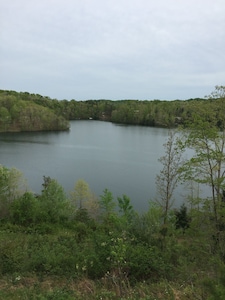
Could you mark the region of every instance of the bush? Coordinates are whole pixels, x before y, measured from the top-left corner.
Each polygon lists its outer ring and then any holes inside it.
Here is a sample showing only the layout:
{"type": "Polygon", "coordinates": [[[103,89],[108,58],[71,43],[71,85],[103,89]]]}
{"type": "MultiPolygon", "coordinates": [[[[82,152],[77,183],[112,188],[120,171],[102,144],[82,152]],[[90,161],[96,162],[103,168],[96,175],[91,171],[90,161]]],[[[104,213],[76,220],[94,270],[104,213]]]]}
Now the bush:
{"type": "Polygon", "coordinates": [[[127,264],[129,267],[129,276],[132,282],[133,281],[147,280],[149,279],[152,281],[157,281],[160,277],[167,276],[167,274],[171,272],[171,267],[169,261],[165,261],[162,253],[155,247],[150,247],[146,245],[142,244],[137,245],[132,245],[127,252],[127,264]]]}
{"type": "Polygon", "coordinates": [[[182,206],[181,204],[180,210],[176,210],[175,213],[176,220],[175,225],[176,223],[176,229],[182,229],[184,233],[184,231],[188,228],[189,228],[191,219],[190,218],[188,215],[187,211],[187,207],[183,204],[182,206]]]}
{"type": "Polygon", "coordinates": [[[5,274],[12,274],[16,272],[21,272],[21,270],[23,270],[24,263],[27,259],[27,256],[25,248],[26,248],[26,241],[23,237],[23,234],[18,233],[10,233],[8,232],[2,235],[1,234],[0,251],[0,274],[4,275],[5,274]]]}
{"type": "Polygon", "coordinates": [[[218,278],[213,280],[209,280],[209,279],[204,280],[203,285],[207,291],[210,295],[208,298],[210,300],[224,300],[225,298],[225,266],[223,265],[219,267],[219,271],[218,278]]]}
{"type": "Polygon", "coordinates": [[[38,204],[37,200],[32,193],[28,192],[26,192],[23,196],[13,202],[10,208],[11,221],[14,223],[21,225],[29,225],[35,223],[38,210],[38,204]]]}

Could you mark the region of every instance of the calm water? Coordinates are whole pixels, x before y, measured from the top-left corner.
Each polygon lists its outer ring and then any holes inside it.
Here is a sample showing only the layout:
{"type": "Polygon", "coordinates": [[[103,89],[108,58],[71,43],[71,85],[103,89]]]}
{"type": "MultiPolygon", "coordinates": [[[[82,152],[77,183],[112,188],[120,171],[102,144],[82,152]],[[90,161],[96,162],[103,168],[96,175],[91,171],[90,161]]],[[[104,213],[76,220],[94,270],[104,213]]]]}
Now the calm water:
{"type": "Polygon", "coordinates": [[[27,179],[29,187],[35,192],[40,192],[42,188],[43,176],[49,176],[58,180],[58,181],[68,193],[73,189],[75,182],[79,179],[84,179],[89,185],[91,189],[96,195],[100,195],[105,188],[109,189],[113,194],[115,198],[124,194],[130,197],[133,205],[136,210],[143,211],[148,208],[149,200],[155,198],[155,177],[159,172],[161,166],[157,159],[164,154],[164,150],[163,145],[166,141],[168,132],[167,129],[136,126],[124,126],[116,125],[108,122],[92,121],[71,121],[71,128],[69,132],[45,132],[23,133],[0,133],[0,163],[8,167],[15,167],[21,170],[27,179]]]}

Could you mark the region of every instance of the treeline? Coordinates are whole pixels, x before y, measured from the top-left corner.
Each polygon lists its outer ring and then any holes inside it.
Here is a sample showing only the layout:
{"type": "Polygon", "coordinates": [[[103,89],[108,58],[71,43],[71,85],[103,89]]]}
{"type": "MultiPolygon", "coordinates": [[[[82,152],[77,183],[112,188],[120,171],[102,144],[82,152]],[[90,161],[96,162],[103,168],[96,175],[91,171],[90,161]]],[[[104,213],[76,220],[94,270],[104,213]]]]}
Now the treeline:
{"type": "MultiPolygon", "coordinates": [[[[170,101],[150,100],[152,101],[126,100],[115,101],[107,100],[95,100],[77,101],[73,99],[69,101],[52,99],[37,94],[33,94],[11,91],[0,90],[0,127],[2,131],[20,128],[23,130],[32,130],[44,130],[45,128],[54,129],[64,129],[68,128],[68,124],[65,120],[70,120],[89,119],[110,121],[115,123],[165,127],[174,127],[178,125],[183,125],[193,120],[193,114],[204,107],[209,111],[218,111],[222,102],[215,98],[199,99],[191,99],[184,101],[178,100],[170,101]]],[[[220,123],[220,119],[218,119],[218,124],[220,123]]],[[[208,117],[210,121],[210,113],[208,117]]]]}

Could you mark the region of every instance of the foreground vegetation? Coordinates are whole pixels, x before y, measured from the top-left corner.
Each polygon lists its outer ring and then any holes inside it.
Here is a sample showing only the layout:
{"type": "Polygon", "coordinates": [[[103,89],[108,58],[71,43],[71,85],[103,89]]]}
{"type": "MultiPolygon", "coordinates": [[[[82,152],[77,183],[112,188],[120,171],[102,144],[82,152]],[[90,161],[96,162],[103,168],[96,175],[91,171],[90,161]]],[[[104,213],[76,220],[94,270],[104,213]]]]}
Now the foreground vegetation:
{"type": "Polygon", "coordinates": [[[69,199],[65,194],[63,189],[57,181],[48,177],[44,177],[42,194],[36,196],[30,192],[21,192],[25,188],[22,174],[18,170],[1,167],[1,214],[0,237],[0,299],[63,299],[199,299],[223,299],[225,292],[225,288],[223,280],[224,272],[224,231],[220,230],[220,241],[215,235],[213,214],[205,208],[199,209],[194,208],[187,210],[184,205],[178,210],[171,210],[168,215],[166,224],[163,223],[163,210],[161,205],[151,203],[147,212],[140,214],[134,211],[127,195],[114,199],[111,191],[105,190],[99,200],[95,198],[89,189],[88,184],[81,180],[77,181],[69,199]]]}
{"type": "Polygon", "coordinates": [[[181,132],[170,131],[164,147],[165,155],[159,159],[163,167],[156,178],[158,195],[156,200],[150,202],[148,210],[142,214],[135,212],[129,199],[125,194],[115,199],[110,191],[105,189],[98,199],[84,180],[78,180],[70,194],[66,194],[62,186],[54,179],[44,176],[42,192],[35,196],[29,189],[20,171],[0,165],[0,299],[166,299],[205,299],[225,299],[225,203],[225,116],[224,111],[225,87],[217,87],[210,97],[212,104],[214,97],[220,108],[208,111],[208,107],[199,107],[191,117],[191,123],[187,122],[181,132]],[[173,208],[175,190],[178,185],[189,186],[190,194],[183,200],[184,204],[178,209],[173,208]],[[201,198],[198,189],[208,186],[211,192],[206,198],[201,198]],[[192,149],[193,156],[187,159],[183,154],[187,147],[192,149]]]}
{"type": "Polygon", "coordinates": [[[225,292],[225,288],[223,280],[224,268],[224,243],[218,242],[214,235],[213,216],[206,208],[187,210],[184,205],[178,211],[170,210],[167,225],[163,224],[162,207],[153,203],[149,204],[149,210],[142,215],[134,211],[128,197],[124,195],[115,200],[110,191],[105,190],[99,200],[95,198],[84,181],[79,179],[69,198],[65,196],[63,189],[57,181],[44,176],[43,191],[38,197],[27,191],[19,196],[23,182],[21,173],[14,169],[7,169],[1,166],[1,215],[0,238],[0,299],[62,299],[223,299],[225,292]],[[220,298],[212,296],[221,294],[220,298]]]}

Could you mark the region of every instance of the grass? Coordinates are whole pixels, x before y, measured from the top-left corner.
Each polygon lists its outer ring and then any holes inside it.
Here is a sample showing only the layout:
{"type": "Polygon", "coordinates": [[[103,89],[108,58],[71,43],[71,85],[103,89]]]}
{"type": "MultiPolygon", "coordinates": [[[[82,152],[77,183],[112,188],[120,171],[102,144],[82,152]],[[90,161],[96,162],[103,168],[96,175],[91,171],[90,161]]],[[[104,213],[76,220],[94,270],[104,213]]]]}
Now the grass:
{"type": "Polygon", "coordinates": [[[125,299],[137,300],[141,299],[152,300],[184,300],[197,299],[201,300],[205,299],[202,290],[196,290],[195,286],[183,284],[181,285],[164,281],[158,283],[142,282],[121,292],[116,285],[109,287],[104,284],[103,281],[94,281],[87,279],[76,280],[54,277],[39,278],[35,276],[21,277],[5,277],[0,280],[0,300],[15,300],[19,299],[28,300],[32,300],[36,299],[43,300],[65,300],[63,299],[70,300],[74,299],[81,300],[89,300],[100,299],[104,300],[125,299]]]}

